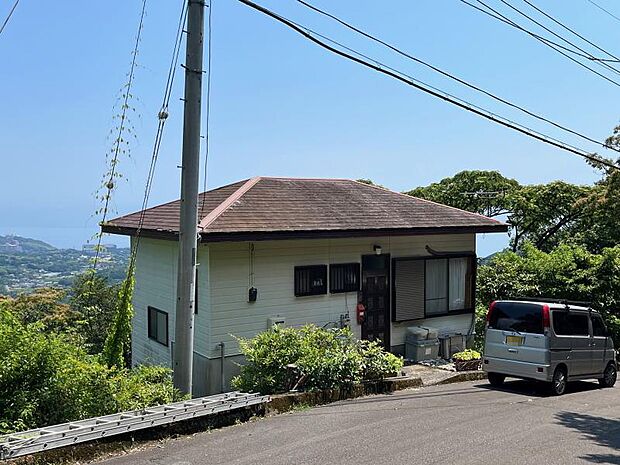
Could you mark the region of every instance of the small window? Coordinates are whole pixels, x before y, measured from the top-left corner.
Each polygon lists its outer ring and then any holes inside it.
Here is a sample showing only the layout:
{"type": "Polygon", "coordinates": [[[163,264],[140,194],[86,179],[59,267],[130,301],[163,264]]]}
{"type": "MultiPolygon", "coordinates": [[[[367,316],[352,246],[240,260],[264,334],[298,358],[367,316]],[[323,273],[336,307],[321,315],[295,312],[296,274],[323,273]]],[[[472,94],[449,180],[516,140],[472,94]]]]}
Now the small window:
{"type": "Polygon", "coordinates": [[[315,265],[311,266],[299,266],[294,268],[295,296],[306,296],[326,294],[327,292],[327,265],[315,265]]]}
{"type": "Polygon", "coordinates": [[[166,312],[150,306],[148,308],[148,337],[168,347],[168,315],[166,312]]]}
{"type": "Polygon", "coordinates": [[[552,312],[553,318],[553,326],[555,334],[561,336],[589,336],[588,317],[584,314],[578,314],[565,311],[558,311],[560,310],[552,312]]]}
{"type": "Polygon", "coordinates": [[[596,337],[606,337],[607,333],[607,331],[604,323],[602,318],[601,317],[596,315],[592,315],[591,322],[592,320],[593,336],[596,337]]]}
{"type": "Polygon", "coordinates": [[[360,263],[348,263],[346,264],[334,264],[330,265],[330,293],[334,293],[355,292],[359,290],[360,284],[360,263]]]}

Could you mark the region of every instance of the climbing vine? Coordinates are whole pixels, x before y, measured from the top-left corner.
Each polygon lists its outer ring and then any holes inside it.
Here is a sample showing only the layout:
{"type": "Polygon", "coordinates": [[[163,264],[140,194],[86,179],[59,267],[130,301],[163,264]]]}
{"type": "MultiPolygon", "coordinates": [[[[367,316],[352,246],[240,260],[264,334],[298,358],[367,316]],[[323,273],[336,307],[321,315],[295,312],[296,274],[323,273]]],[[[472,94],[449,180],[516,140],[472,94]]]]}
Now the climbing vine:
{"type": "Polygon", "coordinates": [[[128,274],[119,291],[118,306],[116,310],[113,322],[104,344],[102,355],[103,362],[108,366],[125,367],[130,365],[131,361],[131,322],[133,314],[133,309],[132,300],[135,281],[134,278],[134,265],[130,262],[128,274]]]}
{"type": "MultiPolygon", "coordinates": [[[[127,76],[127,81],[123,87],[115,107],[117,111],[113,118],[115,125],[110,131],[110,135],[115,135],[110,151],[106,153],[106,160],[107,170],[104,174],[101,185],[96,194],[96,199],[101,203],[101,207],[96,210],[95,215],[101,218],[101,224],[106,222],[110,208],[110,202],[117,183],[123,176],[118,168],[120,162],[123,157],[127,159],[131,157],[131,141],[137,139],[131,117],[136,113],[136,108],[132,104],[134,97],[132,93],[138,54],[146,8],[146,0],[143,0],[139,24],[132,56],[131,66],[127,76]]],[[[105,341],[103,351],[101,355],[103,361],[110,367],[115,366],[119,368],[130,365],[131,343],[131,322],[133,314],[132,297],[133,297],[136,248],[134,244],[132,248],[126,277],[120,288],[118,301],[113,322],[105,341]]],[[[93,261],[92,274],[94,275],[102,248],[102,241],[103,233],[100,229],[95,236],[96,241],[95,254],[93,261]]]]}

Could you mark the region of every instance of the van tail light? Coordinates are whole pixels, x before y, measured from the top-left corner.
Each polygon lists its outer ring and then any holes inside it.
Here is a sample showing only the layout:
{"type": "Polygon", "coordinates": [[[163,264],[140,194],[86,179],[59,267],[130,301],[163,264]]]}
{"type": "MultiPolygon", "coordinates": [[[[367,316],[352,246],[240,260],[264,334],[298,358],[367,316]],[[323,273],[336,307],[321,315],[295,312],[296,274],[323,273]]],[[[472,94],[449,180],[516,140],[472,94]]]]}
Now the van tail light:
{"type": "Polygon", "coordinates": [[[550,309],[549,305],[543,305],[542,308],[543,331],[546,335],[550,330],[551,323],[550,322],[550,309]]]}
{"type": "Polygon", "coordinates": [[[492,301],[490,305],[486,316],[486,327],[488,328],[492,313],[496,304],[496,301],[492,301]]]}

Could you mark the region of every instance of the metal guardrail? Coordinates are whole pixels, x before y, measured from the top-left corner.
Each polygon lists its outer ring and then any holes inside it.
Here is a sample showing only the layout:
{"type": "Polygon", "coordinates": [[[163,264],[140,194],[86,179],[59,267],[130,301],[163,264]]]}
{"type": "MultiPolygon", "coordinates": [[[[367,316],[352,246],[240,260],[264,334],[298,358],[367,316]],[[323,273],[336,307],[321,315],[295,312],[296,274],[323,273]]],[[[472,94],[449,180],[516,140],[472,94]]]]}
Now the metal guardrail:
{"type": "Polygon", "coordinates": [[[124,412],[15,433],[0,436],[0,459],[5,460],[17,457],[134,431],[190,419],[266,403],[270,401],[269,396],[236,392],[222,394],[193,399],[139,410],[124,412]]]}

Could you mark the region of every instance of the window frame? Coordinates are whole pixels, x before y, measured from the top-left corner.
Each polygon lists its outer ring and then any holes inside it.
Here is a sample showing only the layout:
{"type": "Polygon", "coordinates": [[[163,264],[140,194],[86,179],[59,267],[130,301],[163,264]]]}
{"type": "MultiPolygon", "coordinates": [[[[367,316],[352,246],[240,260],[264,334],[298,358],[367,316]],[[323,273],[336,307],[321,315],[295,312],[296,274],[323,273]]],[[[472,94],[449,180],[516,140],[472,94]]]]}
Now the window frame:
{"type": "Polygon", "coordinates": [[[317,265],[310,265],[294,266],[294,293],[295,297],[303,297],[324,295],[328,295],[328,265],[324,264],[317,265]],[[298,283],[298,273],[305,271],[311,271],[314,270],[321,270],[324,274],[324,283],[318,291],[316,292],[311,291],[307,292],[300,292],[299,289],[300,287],[298,283]]]}
{"type": "Polygon", "coordinates": [[[329,294],[335,294],[353,292],[359,292],[361,288],[361,264],[358,262],[350,262],[346,263],[335,263],[329,265],[329,294]],[[356,277],[356,287],[346,287],[342,289],[334,289],[334,281],[332,273],[335,268],[342,268],[346,270],[346,267],[352,267],[356,277]]]}
{"type": "Polygon", "coordinates": [[[590,318],[588,313],[563,309],[551,309],[551,321],[553,333],[556,337],[564,338],[566,337],[570,337],[587,338],[592,337],[592,331],[590,318]],[[555,318],[559,315],[564,315],[567,319],[567,324],[569,318],[580,317],[585,319],[587,331],[587,334],[570,334],[558,333],[556,326],[556,322],[555,318]]]}
{"type": "Polygon", "coordinates": [[[609,331],[602,316],[599,314],[590,314],[590,321],[592,333],[592,337],[596,337],[607,338],[609,334],[609,331]],[[603,335],[599,335],[595,334],[594,322],[595,320],[599,320],[601,322],[602,326],[604,332],[603,335]]]}
{"type": "Polygon", "coordinates": [[[153,340],[158,343],[167,347],[169,346],[169,317],[168,312],[159,309],[153,306],[147,306],[147,335],[149,339],[153,340]],[[164,342],[160,341],[158,337],[157,338],[158,328],[157,324],[158,320],[157,316],[160,314],[165,315],[166,327],[166,341],[164,342]],[[151,314],[152,310],[155,316],[155,335],[151,335],[151,314]]]}
{"type": "Polygon", "coordinates": [[[424,291],[424,315],[423,319],[437,318],[455,315],[468,314],[472,314],[475,312],[476,290],[476,278],[478,262],[475,252],[465,252],[461,253],[451,253],[429,256],[396,257],[392,259],[392,278],[391,282],[392,292],[392,322],[397,323],[411,321],[417,321],[410,319],[398,319],[396,312],[397,307],[396,296],[396,263],[400,261],[424,261],[424,281],[423,285],[424,291]],[[442,313],[434,313],[428,314],[426,302],[426,262],[432,260],[446,260],[448,270],[447,275],[447,310],[442,313]],[[467,287],[467,279],[465,285],[465,293],[470,292],[471,298],[468,306],[462,309],[450,310],[450,298],[449,294],[450,284],[450,278],[449,267],[450,259],[460,259],[465,258],[469,259],[468,269],[470,278],[469,289],[467,287]]]}

